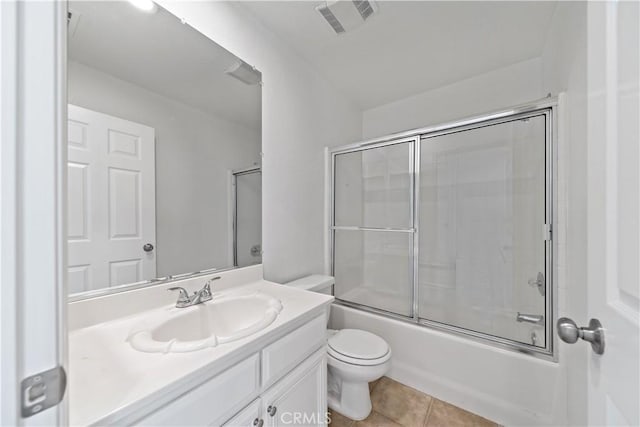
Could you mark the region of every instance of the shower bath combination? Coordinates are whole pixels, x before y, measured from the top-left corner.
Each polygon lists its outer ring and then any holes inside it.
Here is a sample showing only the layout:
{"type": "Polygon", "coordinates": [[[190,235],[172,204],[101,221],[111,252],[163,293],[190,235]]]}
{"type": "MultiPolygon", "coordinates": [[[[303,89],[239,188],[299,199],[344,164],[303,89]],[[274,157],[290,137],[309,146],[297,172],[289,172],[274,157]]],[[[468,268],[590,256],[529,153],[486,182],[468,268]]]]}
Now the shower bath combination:
{"type": "Polygon", "coordinates": [[[556,358],[552,330],[555,314],[552,260],[553,254],[552,226],[554,215],[554,143],[557,100],[548,98],[542,101],[460,121],[406,132],[334,149],[331,153],[332,175],[330,225],[332,271],[336,279],[335,294],[339,304],[462,335],[487,343],[549,359],[556,358]]]}

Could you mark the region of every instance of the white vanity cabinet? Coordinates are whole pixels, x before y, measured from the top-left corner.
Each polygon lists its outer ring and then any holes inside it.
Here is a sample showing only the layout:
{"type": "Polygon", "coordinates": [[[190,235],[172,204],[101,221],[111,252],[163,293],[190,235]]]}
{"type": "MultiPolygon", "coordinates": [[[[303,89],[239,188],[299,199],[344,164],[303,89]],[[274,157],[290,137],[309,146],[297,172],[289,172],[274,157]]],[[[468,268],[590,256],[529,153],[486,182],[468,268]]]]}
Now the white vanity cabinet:
{"type": "Polygon", "coordinates": [[[326,424],[326,349],[322,347],[273,386],[268,389],[257,399],[252,402],[239,413],[225,423],[223,427],[246,427],[255,426],[260,427],[296,425],[301,426],[318,426],[326,424]]]}
{"type": "Polygon", "coordinates": [[[326,367],[326,350],[324,347],[262,395],[263,409],[262,417],[265,427],[294,425],[303,426],[314,426],[325,425],[327,408],[326,401],[327,392],[326,367]]]}
{"type": "Polygon", "coordinates": [[[232,419],[227,421],[222,427],[252,427],[250,426],[262,427],[264,424],[262,406],[262,399],[258,398],[246,407],[239,413],[235,415],[232,419]]]}
{"type": "Polygon", "coordinates": [[[133,424],[144,426],[190,426],[259,427],[292,425],[305,426],[326,426],[326,315],[322,314],[306,322],[292,326],[289,331],[267,342],[257,351],[200,385],[133,424]]]}

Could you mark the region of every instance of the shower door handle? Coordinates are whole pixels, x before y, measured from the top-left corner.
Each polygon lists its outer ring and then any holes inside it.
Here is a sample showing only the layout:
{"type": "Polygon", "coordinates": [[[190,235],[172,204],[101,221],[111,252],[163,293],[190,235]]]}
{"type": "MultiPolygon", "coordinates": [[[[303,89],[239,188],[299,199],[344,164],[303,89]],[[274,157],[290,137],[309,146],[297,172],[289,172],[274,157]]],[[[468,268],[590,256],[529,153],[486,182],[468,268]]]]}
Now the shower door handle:
{"type": "Polygon", "coordinates": [[[544,322],[544,316],[542,315],[525,314],[518,312],[516,318],[517,322],[523,322],[535,324],[543,324],[544,322]]]}

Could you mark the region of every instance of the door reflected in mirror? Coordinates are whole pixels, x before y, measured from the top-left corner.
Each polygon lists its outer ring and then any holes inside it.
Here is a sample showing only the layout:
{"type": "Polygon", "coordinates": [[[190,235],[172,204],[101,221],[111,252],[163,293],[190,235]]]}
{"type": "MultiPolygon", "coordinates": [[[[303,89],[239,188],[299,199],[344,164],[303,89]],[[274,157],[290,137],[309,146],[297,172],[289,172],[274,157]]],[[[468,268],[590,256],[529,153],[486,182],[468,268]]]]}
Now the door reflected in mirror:
{"type": "Polygon", "coordinates": [[[186,275],[213,269],[224,269],[261,263],[261,76],[259,72],[161,7],[145,12],[126,2],[100,1],[69,1],[68,20],[68,290],[75,297],[83,297],[152,283],[156,279],[186,275]]]}

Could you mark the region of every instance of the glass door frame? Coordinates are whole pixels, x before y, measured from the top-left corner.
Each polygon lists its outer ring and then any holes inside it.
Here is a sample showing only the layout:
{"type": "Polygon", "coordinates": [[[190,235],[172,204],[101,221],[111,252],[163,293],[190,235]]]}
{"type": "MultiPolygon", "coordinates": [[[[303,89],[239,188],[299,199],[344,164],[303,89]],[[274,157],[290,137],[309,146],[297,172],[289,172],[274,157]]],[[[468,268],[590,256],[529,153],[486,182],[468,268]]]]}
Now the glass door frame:
{"type": "MultiPolygon", "coordinates": [[[[232,210],[231,214],[232,218],[232,252],[233,268],[238,268],[238,249],[237,244],[238,222],[237,216],[238,212],[237,199],[237,180],[238,176],[248,175],[257,173],[261,175],[262,173],[262,166],[252,166],[247,168],[235,170],[231,172],[231,184],[232,188],[231,195],[231,204],[232,210]]],[[[260,242],[260,243],[262,247],[262,242],[260,242]]]]}
{"type": "Polygon", "coordinates": [[[336,304],[354,308],[465,337],[502,348],[528,354],[547,360],[557,361],[557,338],[554,332],[554,324],[557,317],[557,286],[554,279],[557,273],[553,255],[557,249],[557,238],[553,238],[553,225],[557,223],[557,184],[554,178],[557,167],[556,141],[558,137],[557,125],[558,119],[558,98],[548,97],[542,100],[507,109],[446,123],[394,134],[366,141],[328,149],[330,160],[329,215],[329,259],[331,274],[335,276],[335,230],[387,231],[392,232],[413,232],[412,274],[413,286],[412,316],[405,316],[353,302],[336,299],[336,304]],[[536,116],[545,116],[545,224],[541,232],[545,240],[545,347],[539,347],[419,317],[419,263],[420,251],[419,247],[420,165],[420,151],[423,139],[519,120],[536,116]],[[411,214],[413,228],[409,230],[385,229],[375,229],[364,227],[341,227],[335,225],[335,185],[336,159],[337,155],[404,143],[412,144],[411,214]]]}
{"type": "MultiPolygon", "coordinates": [[[[395,138],[380,142],[362,143],[336,148],[330,151],[331,158],[330,191],[330,229],[329,235],[331,273],[335,277],[334,257],[335,249],[335,231],[383,232],[398,233],[412,233],[412,250],[410,255],[412,268],[411,275],[412,286],[411,316],[404,315],[336,298],[341,303],[355,307],[370,310],[388,316],[405,320],[413,319],[414,323],[418,321],[418,300],[416,290],[417,277],[416,273],[419,260],[418,255],[418,235],[417,231],[418,209],[416,193],[419,176],[419,156],[415,154],[417,149],[419,154],[420,136],[416,135],[409,137],[395,138]],[[387,147],[401,144],[409,144],[409,155],[410,167],[409,172],[411,179],[409,187],[410,197],[409,207],[410,211],[410,224],[408,228],[349,226],[336,226],[335,221],[335,183],[336,157],[345,154],[387,147]]],[[[335,283],[332,289],[335,297],[335,283]]]]}

